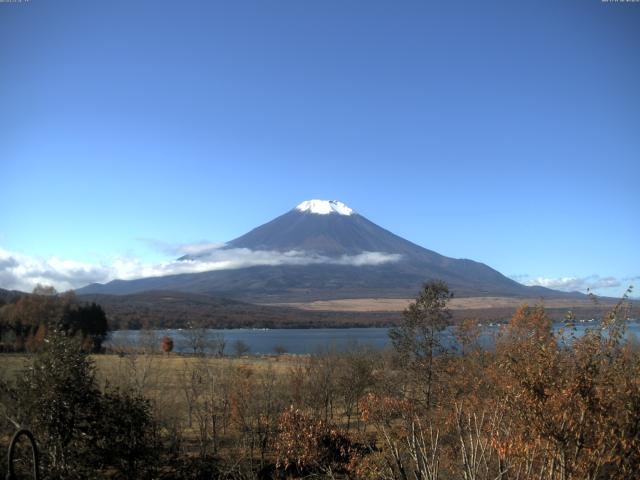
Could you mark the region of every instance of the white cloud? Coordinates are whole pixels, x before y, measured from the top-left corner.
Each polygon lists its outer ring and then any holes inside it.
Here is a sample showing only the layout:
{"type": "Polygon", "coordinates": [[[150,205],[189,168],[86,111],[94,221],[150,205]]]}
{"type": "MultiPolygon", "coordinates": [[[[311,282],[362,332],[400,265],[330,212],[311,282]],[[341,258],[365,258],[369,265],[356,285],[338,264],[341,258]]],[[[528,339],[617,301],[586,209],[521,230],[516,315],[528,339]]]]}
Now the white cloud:
{"type": "Polygon", "coordinates": [[[220,244],[203,243],[175,246],[170,247],[172,254],[197,254],[202,256],[197,259],[180,261],[174,260],[156,263],[143,262],[135,258],[116,258],[111,261],[93,264],[61,259],[54,257],[47,259],[33,257],[0,249],[0,288],[30,291],[38,284],[52,285],[61,291],[81,287],[94,282],[103,283],[116,279],[129,280],[139,278],[229,269],[236,269],[254,266],[329,264],[361,266],[381,264],[398,261],[402,255],[377,252],[366,252],[356,255],[346,255],[339,257],[328,257],[295,250],[285,252],[252,250],[243,248],[237,249],[222,249],[220,244]]]}
{"type": "Polygon", "coordinates": [[[552,278],[548,277],[534,277],[524,274],[519,275],[512,275],[511,278],[526,285],[533,286],[540,286],[563,291],[575,291],[586,292],[588,289],[593,291],[603,289],[617,288],[623,286],[620,280],[612,276],[602,277],[598,275],[591,275],[584,277],[568,276],[552,278]]]}
{"type": "Polygon", "coordinates": [[[208,253],[225,246],[225,243],[221,242],[216,243],[214,242],[203,241],[191,243],[173,243],[165,242],[160,240],[144,238],[139,238],[139,240],[153,250],[164,254],[171,257],[179,257],[185,255],[199,255],[208,253]]]}
{"type": "Polygon", "coordinates": [[[70,260],[64,260],[57,257],[52,257],[48,259],[41,259],[17,253],[6,251],[0,247],[0,288],[30,291],[38,284],[53,285],[60,290],[65,290],[96,281],[104,281],[108,279],[110,274],[110,268],[99,264],[94,265],[70,260]]]}

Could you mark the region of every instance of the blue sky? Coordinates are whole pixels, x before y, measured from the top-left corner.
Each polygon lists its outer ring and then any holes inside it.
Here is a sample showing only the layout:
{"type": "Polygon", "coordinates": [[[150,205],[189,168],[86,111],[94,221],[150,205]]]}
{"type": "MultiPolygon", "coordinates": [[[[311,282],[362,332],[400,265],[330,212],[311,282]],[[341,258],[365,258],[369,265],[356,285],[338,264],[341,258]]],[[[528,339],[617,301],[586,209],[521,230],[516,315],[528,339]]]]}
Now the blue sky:
{"type": "Polygon", "coordinates": [[[562,288],[594,286],[599,293],[617,295],[640,277],[639,235],[640,231],[640,4],[586,0],[414,2],[368,1],[246,1],[212,2],[34,0],[0,5],[0,288],[49,279],[63,288],[92,279],[94,265],[103,275],[168,261],[181,244],[227,241],[311,198],[337,198],[386,229],[442,254],[479,260],[526,283],[544,283],[562,288]],[[69,272],[84,272],[72,282],[69,272]],[[117,261],[124,269],[109,270],[117,261]]]}

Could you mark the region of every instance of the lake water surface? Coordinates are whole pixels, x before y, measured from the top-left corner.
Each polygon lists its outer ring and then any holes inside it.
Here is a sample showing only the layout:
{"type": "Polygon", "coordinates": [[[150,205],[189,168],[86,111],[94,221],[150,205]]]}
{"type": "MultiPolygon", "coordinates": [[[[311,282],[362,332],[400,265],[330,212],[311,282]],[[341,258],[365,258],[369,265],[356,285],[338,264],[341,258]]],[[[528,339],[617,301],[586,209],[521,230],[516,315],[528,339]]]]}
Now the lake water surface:
{"type": "MultiPolygon", "coordinates": [[[[286,352],[294,354],[310,354],[325,350],[343,351],[360,346],[365,346],[377,349],[383,349],[389,346],[388,328],[328,328],[324,329],[209,329],[205,331],[205,338],[213,339],[217,335],[222,334],[226,343],[225,354],[233,354],[233,342],[242,341],[250,348],[250,354],[273,354],[277,347],[282,347],[286,352]]],[[[175,352],[187,353],[191,352],[189,331],[179,329],[168,329],[149,332],[130,330],[113,331],[104,346],[114,346],[136,345],[147,343],[158,345],[163,335],[173,338],[175,352]]],[[[500,325],[483,325],[480,343],[484,348],[492,348],[495,335],[499,332],[500,325]]],[[[574,333],[579,337],[587,329],[600,329],[598,321],[577,322],[574,333]]],[[[627,333],[629,337],[640,338],[640,321],[634,320],[628,323],[627,333]]],[[[455,342],[450,327],[441,333],[441,342],[447,346],[454,346],[455,342]]],[[[565,326],[559,323],[554,325],[555,331],[565,326]]]]}

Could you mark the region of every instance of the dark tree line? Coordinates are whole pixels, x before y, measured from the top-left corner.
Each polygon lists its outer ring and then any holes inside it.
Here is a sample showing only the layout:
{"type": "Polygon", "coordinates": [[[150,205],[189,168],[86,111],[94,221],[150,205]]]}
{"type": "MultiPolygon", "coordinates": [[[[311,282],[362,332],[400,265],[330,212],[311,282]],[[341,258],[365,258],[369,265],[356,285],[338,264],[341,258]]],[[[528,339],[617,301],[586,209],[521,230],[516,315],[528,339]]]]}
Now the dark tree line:
{"type": "Polygon", "coordinates": [[[47,332],[54,328],[65,333],[70,336],[79,338],[85,350],[92,352],[99,352],[109,330],[106,314],[100,305],[93,303],[82,303],[78,302],[73,292],[58,294],[53,288],[37,287],[32,294],[19,297],[8,303],[0,306],[0,351],[9,352],[34,352],[42,348],[47,332]]]}

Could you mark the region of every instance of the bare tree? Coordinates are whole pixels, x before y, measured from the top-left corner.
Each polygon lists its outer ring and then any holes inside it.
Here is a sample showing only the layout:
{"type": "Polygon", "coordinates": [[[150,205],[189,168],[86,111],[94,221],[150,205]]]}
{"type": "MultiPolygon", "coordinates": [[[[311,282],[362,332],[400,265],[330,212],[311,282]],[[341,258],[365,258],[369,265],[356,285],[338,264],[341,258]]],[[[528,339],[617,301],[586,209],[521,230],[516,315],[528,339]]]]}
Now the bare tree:
{"type": "Polygon", "coordinates": [[[233,343],[233,347],[235,354],[239,357],[245,355],[250,351],[250,346],[245,342],[241,340],[237,340],[233,343]]]}
{"type": "Polygon", "coordinates": [[[284,354],[288,352],[287,348],[282,345],[279,344],[279,345],[274,346],[273,351],[279,356],[284,354]]]}
{"type": "Polygon", "coordinates": [[[314,355],[307,366],[306,375],[307,384],[306,387],[308,404],[316,411],[316,416],[323,419],[326,424],[333,417],[335,401],[337,396],[337,354],[330,352],[323,353],[314,355]]]}
{"type": "Polygon", "coordinates": [[[194,355],[203,355],[205,351],[207,332],[205,328],[200,327],[196,327],[193,323],[189,322],[186,329],[184,333],[187,344],[194,355]]]}
{"type": "Polygon", "coordinates": [[[340,356],[339,367],[336,372],[337,376],[336,383],[338,394],[342,403],[347,422],[346,429],[350,430],[352,418],[356,418],[357,426],[360,422],[358,412],[358,402],[362,396],[366,393],[367,389],[373,385],[373,371],[374,365],[372,352],[366,349],[357,349],[345,353],[340,356]]]}
{"type": "Polygon", "coordinates": [[[207,350],[212,352],[216,357],[223,357],[225,351],[226,345],[226,341],[222,332],[216,332],[214,333],[210,333],[207,337],[207,350]]]}

